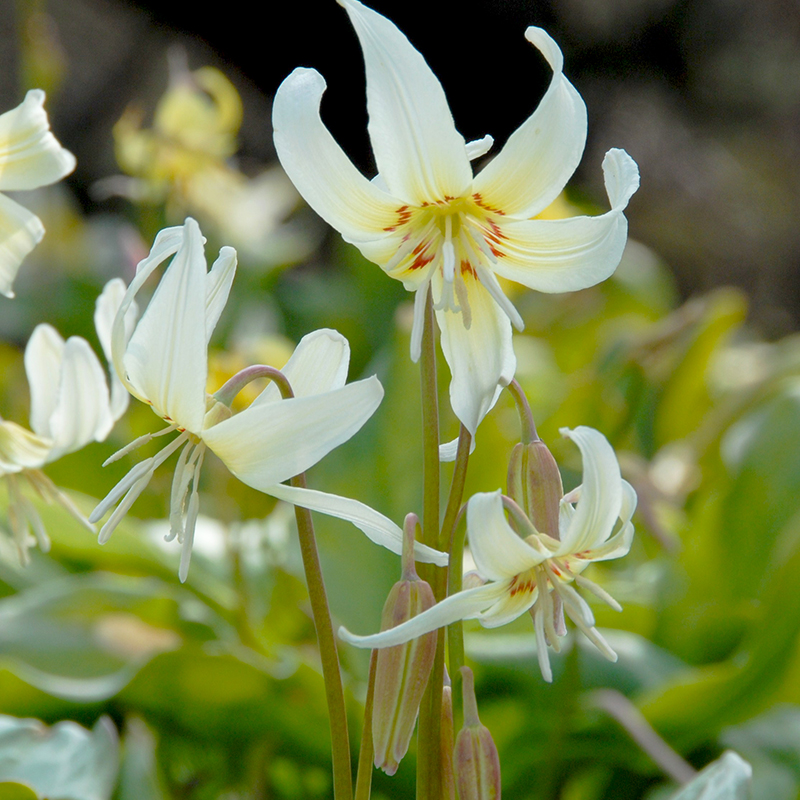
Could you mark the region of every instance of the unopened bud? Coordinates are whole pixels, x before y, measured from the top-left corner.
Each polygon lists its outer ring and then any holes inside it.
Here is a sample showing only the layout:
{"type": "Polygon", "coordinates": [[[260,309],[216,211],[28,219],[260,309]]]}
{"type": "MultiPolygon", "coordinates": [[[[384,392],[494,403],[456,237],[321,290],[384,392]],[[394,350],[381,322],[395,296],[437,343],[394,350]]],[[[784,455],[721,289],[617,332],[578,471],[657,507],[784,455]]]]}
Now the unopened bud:
{"type": "Polygon", "coordinates": [[[528,444],[522,443],[516,445],[512,451],[508,472],[508,494],[525,512],[537,530],[554,538],[559,539],[559,506],[563,493],[563,488],[560,473],[554,458],[543,441],[538,439],[528,444]]]}
{"type": "Polygon", "coordinates": [[[459,800],[501,800],[501,778],[498,752],[488,729],[480,723],[474,689],[474,680],[472,672],[468,667],[461,667],[463,691],[464,725],[456,740],[453,757],[454,771],[459,800]]]}
{"type": "MultiPolygon", "coordinates": [[[[375,766],[392,776],[408,749],[418,714],[420,704],[433,664],[436,649],[437,631],[432,631],[404,644],[378,650],[372,723],[375,766]]],[[[427,610],[435,604],[434,594],[429,584],[417,576],[414,564],[414,530],[417,524],[417,516],[409,514],[406,520],[402,559],[403,563],[402,580],[395,584],[389,594],[383,610],[381,630],[392,628],[427,610]]]]}

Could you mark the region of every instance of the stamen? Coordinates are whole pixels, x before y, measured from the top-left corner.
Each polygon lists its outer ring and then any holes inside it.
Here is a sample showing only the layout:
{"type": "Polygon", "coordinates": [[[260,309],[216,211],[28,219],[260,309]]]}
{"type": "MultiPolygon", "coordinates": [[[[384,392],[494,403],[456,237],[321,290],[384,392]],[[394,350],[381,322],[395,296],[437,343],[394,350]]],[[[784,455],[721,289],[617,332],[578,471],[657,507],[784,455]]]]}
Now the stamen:
{"type": "Polygon", "coordinates": [[[205,446],[201,444],[196,447],[197,459],[194,470],[192,485],[192,493],[190,497],[186,520],[184,538],[179,571],[179,580],[184,583],[187,577],[199,509],[199,478],[205,451],[205,446]]]}
{"type": "Polygon", "coordinates": [[[165,428],[154,433],[148,433],[138,437],[122,448],[110,456],[102,465],[104,467],[118,460],[129,453],[152,440],[153,438],[164,435],[177,429],[177,423],[173,423],[165,428]]]}
{"type": "Polygon", "coordinates": [[[540,569],[535,569],[535,574],[539,596],[538,601],[542,606],[542,618],[545,630],[547,640],[553,648],[555,652],[560,652],[561,648],[559,637],[557,636],[553,623],[553,606],[547,579],[544,570],[540,569]]]}
{"type": "Polygon", "coordinates": [[[505,294],[499,284],[494,274],[479,263],[476,266],[480,281],[495,301],[509,318],[514,326],[521,332],[524,328],[524,323],[518,311],[505,294]]]}
{"type": "Polygon", "coordinates": [[[98,535],[98,544],[105,544],[108,540],[113,532],[127,512],[149,483],[154,473],[154,469],[150,469],[143,474],[132,486],[107,521],[102,527],[98,535]]]}
{"type": "Polygon", "coordinates": [[[163,539],[168,542],[178,537],[182,537],[183,529],[183,512],[185,500],[192,474],[186,469],[188,458],[193,447],[190,443],[182,449],[174,474],[171,490],[169,519],[170,529],[163,539]]]}
{"type": "Polygon", "coordinates": [[[537,657],[541,672],[543,677],[546,682],[552,682],[553,678],[550,664],[545,632],[542,605],[538,602],[535,607],[534,622],[535,634],[537,646],[537,657]]]}
{"type": "Polygon", "coordinates": [[[411,335],[411,358],[414,363],[418,362],[421,354],[421,343],[424,327],[425,310],[428,293],[430,290],[430,277],[424,284],[417,289],[414,300],[414,314],[411,335]]]}
{"type": "Polygon", "coordinates": [[[575,575],[575,580],[577,584],[591,592],[597,597],[605,602],[615,610],[620,612],[623,610],[621,605],[607,592],[601,587],[592,581],[580,575],[575,575]]]}
{"type": "Polygon", "coordinates": [[[446,283],[452,283],[454,279],[455,267],[456,261],[454,247],[452,241],[452,220],[450,215],[445,216],[445,240],[442,245],[443,267],[443,276],[446,283]]]}

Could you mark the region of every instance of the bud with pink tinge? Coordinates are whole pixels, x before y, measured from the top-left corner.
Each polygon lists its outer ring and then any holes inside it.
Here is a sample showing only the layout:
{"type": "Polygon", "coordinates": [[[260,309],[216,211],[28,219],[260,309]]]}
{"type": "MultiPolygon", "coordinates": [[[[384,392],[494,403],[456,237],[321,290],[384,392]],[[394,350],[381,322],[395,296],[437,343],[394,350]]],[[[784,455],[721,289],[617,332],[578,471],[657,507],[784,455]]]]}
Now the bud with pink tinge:
{"type": "MultiPolygon", "coordinates": [[[[375,766],[392,776],[409,747],[421,701],[434,662],[437,634],[433,631],[401,645],[379,650],[377,660],[372,725],[375,766]]],[[[386,630],[402,623],[430,608],[435,604],[434,594],[429,584],[418,577],[414,562],[414,532],[418,522],[416,515],[410,514],[406,517],[402,561],[402,579],[392,587],[383,610],[381,630],[386,630]]]]}
{"type": "Polygon", "coordinates": [[[464,724],[456,740],[453,758],[454,771],[459,800],[501,800],[501,778],[498,752],[488,729],[480,723],[474,689],[474,680],[472,671],[467,667],[462,667],[464,724]]]}

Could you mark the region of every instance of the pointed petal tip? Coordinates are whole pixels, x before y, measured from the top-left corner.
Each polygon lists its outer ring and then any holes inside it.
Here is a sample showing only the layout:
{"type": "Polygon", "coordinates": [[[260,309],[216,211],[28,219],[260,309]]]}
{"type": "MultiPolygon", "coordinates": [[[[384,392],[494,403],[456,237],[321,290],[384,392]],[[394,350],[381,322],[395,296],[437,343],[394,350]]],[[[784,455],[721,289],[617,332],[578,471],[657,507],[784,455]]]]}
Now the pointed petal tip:
{"type": "Polygon", "coordinates": [[[640,175],[638,165],[624,149],[614,148],[607,152],[602,163],[605,184],[612,210],[621,211],[626,208],[630,199],[640,186],[640,175]]]}
{"type": "Polygon", "coordinates": [[[525,32],[525,38],[539,50],[546,59],[555,73],[559,73],[563,71],[563,55],[561,49],[555,41],[544,29],[534,26],[529,26],[525,32]]]}

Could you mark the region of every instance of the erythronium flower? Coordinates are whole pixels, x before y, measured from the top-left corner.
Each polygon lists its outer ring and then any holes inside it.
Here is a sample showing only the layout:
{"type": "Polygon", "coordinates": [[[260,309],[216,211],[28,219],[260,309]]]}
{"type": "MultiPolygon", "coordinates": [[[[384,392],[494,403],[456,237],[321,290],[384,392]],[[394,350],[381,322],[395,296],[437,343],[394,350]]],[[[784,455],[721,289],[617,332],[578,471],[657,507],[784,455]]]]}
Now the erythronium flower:
{"type": "Polygon", "coordinates": [[[444,353],[452,373],[450,396],[454,412],[472,434],[516,369],[510,323],[521,329],[523,321],[498,284],[498,275],[543,292],[575,291],[606,279],[618,265],[628,234],[623,211],[639,182],[638,167],[623,150],[609,150],[602,164],[611,210],[602,216],[549,220],[533,219],[559,195],[581,159],[586,137],[586,111],[583,101],[562,72],[563,56],[554,41],[540,28],[528,27],[525,36],[542,53],[553,70],[552,81],[537,110],[522,124],[488,166],[473,177],[470,160],[488,152],[492,137],[467,144],[455,128],[443,89],[420,54],[390,21],[355,0],[341,0],[360,39],[366,65],[369,131],[379,175],[371,182],[359,173],[322,123],[318,107],[327,84],[315,69],[296,69],[280,86],[272,111],[276,148],[284,169],[312,208],[367,257],[416,294],[411,350],[413,360],[419,357],[426,297],[432,292],[444,353]]]}
{"type": "MultiPolygon", "coordinates": [[[[270,383],[248,408],[233,416],[230,406],[230,386],[241,388],[251,377],[246,369],[214,395],[207,394],[207,345],[226,302],[236,268],[236,252],[225,246],[208,272],[200,229],[190,217],[183,226],[164,229],[157,236],[150,254],[138,265],[136,275],[125,293],[112,326],[111,349],[113,366],[124,387],[169,424],[163,430],[142,436],[110,458],[109,462],[157,436],[178,433],[158,454],[135,465],[95,509],[89,519],[95,523],[116,506],[99,533],[99,542],[104,543],[152,478],[157,467],[180,449],[171,491],[169,540],[176,538],[183,544],[179,574],[182,581],[187,577],[196,520],[199,509],[199,473],[207,449],[211,449],[242,482],[271,495],[352,521],[373,538],[397,538],[396,551],[402,547],[402,532],[381,515],[352,500],[280,485],[283,481],[306,470],[334,448],[354,435],[375,411],[384,393],[376,376],[345,385],[350,351],[346,340],[335,331],[319,330],[303,338],[284,370],[295,396],[283,400],[277,387],[270,383]],[[174,255],[140,321],[132,329],[125,321],[125,313],[149,276],[164,261],[174,255]]],[[[426,560],[441,562],[442,554],[431,550],[426,560]]]]}
{"type": "MultiPolygon", "coordinates": [[[[41,90],[30,90],[20,105],[0,116],[0,192],[33,189],[54,183],[72,172],[76,163],[73,155],[62,147],[50,131],[47,115],[43,107],[45,93],[41,90]]],[[[12,284],[22,261],[43,237],[44,227],[37,216],[3,194],[0,194],[0,294],[13,298],[12,284]]]]}
{"type": "Polygon", "coordinates": [[[42,323],[35,328],[26,348],[24,362],[31,393],[30,431],[11,421],[0,420],[0,478],[4,479],[9,495],[8,523],[20,553],[21,561],[26,562],[31,528],[40,547],[46,551],[49,547],[49,540],[38,512],[21,490],[20,480],[25,479],[46,501],[57,501],[91,530],[95,530],[72,503],[41,470],[44,465],[81,448],[90,442],[104,440],[118,417],[111,405],[103,368],[87,342],[82,337],[71,337],[65,342],[55,329],[42,323]]]}
{"type": "Polygon", "coordinates": [[[563,631],[556,630],[552,592],[560,598],[568,615],[607,658],[616,661],[616,655],[594,626],[591,609],[570,584],[574,582],[592,592],[619,611],[619,605],[602,589],[581,575],[590,562],[620,558],[628,552],[633,534],[631,519],[636,503],[636,495],[632,487],[622,479],[615,454],[604,436],[595,430],[582,426],[572,430],[562,428],[562,433],[578,444],[583,460],[583,484],[561,500],[559,524],[560,541],[537,531],[517,508],[514,518],[522,537],[509,525],[504,512],[504,501],[499,491],[474,495],[468,503],[467,520],[470,547],[482,585],[468,588],[445,599],[429,610],[395,628],[370,636],[357,636],[340,627],[339,636],[357,647],[380,648],[396,645],[458,620],[477,619],[484,627],[496,627],[512,621],[526,611],[530,611],[535,623],[538,657],[542,673],[546,680],[552,680],[547,650],[548,643],[558,651],[563,631]]]}

